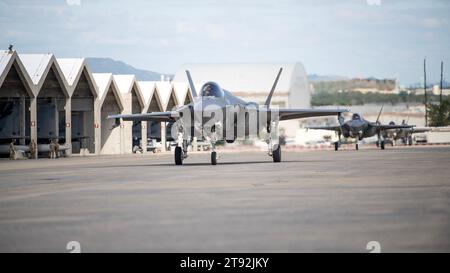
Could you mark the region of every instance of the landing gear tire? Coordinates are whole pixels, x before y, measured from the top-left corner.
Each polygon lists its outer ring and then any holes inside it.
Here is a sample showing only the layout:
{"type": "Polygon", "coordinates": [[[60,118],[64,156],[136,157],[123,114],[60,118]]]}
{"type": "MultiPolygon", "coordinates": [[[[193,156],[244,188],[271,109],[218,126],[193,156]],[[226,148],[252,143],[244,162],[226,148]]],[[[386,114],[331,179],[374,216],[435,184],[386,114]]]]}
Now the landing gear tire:
{"type": "Polygon", "coordinates": [[[273,162],[281,162],[281,146],[279,145],[278,144],[276,149],[272,151],[273,162]]]}
{"type": "Polygon", "coordinates": [[[335,151],[338,151],[339,147],[339,143],[337,142],[335,142],[334,145],[335,151]]]}
{"type": "Polygon", "coordinates": [[[355,146],[356,150],[359,150],[359,144],[357,142],[355,146]]]}
{"type": "Polygon", "coordinates": [[[385,148],[385,142],[383,141],[382,140],[380,144],[381,150],[384,150],[385,148]]]}
{"type": "Polygon", "coordinates": [[[412,137],[409,137],[408,140],[408,145],[411,146],[413,142],[413,141],[412,137]]]}
{"type": "Polygon", "coordinates": [[[211,154],[211,165],[217,165],[217,154],[214,150],[211,154]]]}
{"type": "Polygon", "coordinates": [[[183,160],[182,155],[183,157],[183,152],[181,147],[177,146],[175,149],[175,154],[174,152],[175,158],[175,164],[177,165],[181,165],[183,164],[183,160]]]}

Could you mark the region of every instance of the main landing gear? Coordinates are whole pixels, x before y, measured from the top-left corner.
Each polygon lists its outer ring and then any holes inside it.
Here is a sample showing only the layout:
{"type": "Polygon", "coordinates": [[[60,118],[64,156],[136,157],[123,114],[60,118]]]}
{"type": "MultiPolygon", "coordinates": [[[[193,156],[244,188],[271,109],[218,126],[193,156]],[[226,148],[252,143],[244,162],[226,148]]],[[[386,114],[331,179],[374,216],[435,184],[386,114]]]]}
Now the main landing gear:
{"type": "Polygon", "coordinates": [[[217,165],[217,152],[215,151],[214,150],[211,154],[211,165],[217,165]]]}
{"type": "Polygon", "coordinates": [[[273,162],[277,162],[275,163],[281,162],[281,147],[278,143],[278,145],[276,145],[276,149],[272,151],[273,162]]]}
{"type": "Polygon", "coordinates": [[[175,154],[174,152],[175,158],[175,164],[178,165],[182,165],[183,163],[183,152],[181,147],[177,146],[175,149],[175,154]]]}
{"type": "Polygon", "coordinates": [[[217,161],[218,157],[217,152],[215,150],[215,142],[211,142],[212,149],[211,156],[211,165],[217,165],[217,161]]]}
{"type": "Polygon", "coordinates": [[[339,131],[338,136],[338,141],[337,141],[334,143],[335,151],[338,151],[341,143],[341,134],[339,131]]]}
{"type": "Polygon", "coordinates": [[[183,160],[187,158],[187,150],[188,144],[187,140],[181,140],[183,141],[179,141],[179,143],[175,148],[174,157],[175,161],[175,165],[183,165],[183,160]],[[181,147],[180,145],[181,142],[181,147]]]}
{"type": "Polygon", "coordinates": [[[273,162],[277,163],[281,162],[281,145],[277,144],[271,145],[269,143],[269,153],[267,154],[273,158],[273,162]]]}
{"type": "Polygon", "coordinates": [[[386,149],[385,148],[385,140],[380,138],[379,136],[377,143],[376,141],[376,146],[380,148],[382,150],[386,149]]]}
{"type": "Polygon", "coordinates": [[[175,149],[174,157],[175,159],[175,165],[183,165],[183,160],[187,158],[187,147],[186,145],[186,149],[179,146],[176,146],[175,149]]]}

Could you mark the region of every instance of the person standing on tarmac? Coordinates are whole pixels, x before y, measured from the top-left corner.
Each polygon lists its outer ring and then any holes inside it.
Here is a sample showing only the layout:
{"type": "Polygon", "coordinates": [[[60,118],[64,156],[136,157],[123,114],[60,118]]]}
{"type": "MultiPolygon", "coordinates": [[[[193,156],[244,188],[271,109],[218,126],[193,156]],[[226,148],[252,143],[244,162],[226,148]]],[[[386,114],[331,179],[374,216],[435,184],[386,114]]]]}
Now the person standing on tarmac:
{"type": "Polygon", "coordinates": [[[13,139],[12,140],[9,146],[10,150],[10,160],[15,160],[16,158],[16,150],[14,145],[16,141],[17,140],[13,139]]]}
{"type": "Polygon", "coordinates": [[[31,140],[30,145],[29,143],[30,153],[30,159],[36,159],[36,144],[34,140],[31,140]]]}
{"type": "Polygon", "coordinates": [[[50,140],[49,147],[49,158],[52,158],[50,159],[56,158],[55,155],[55,145],[54,140],[50,140]]]}
{"type": "Polygon", "coordinates": [[[59,149],[60,145],[59,143],[59,139],[55,139],[54,142],[55,147],[54,150],[55,154],[55,158],[59,158],[59,149]]]}

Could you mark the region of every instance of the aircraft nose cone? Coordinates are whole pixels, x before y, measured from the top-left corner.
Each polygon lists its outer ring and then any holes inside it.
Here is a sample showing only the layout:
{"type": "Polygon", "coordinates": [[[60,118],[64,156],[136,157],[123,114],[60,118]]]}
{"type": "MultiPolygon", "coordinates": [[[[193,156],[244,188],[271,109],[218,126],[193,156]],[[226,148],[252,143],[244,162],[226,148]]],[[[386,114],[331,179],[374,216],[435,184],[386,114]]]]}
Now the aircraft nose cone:
{"type": "Polygon", "coordinates": [[[350,128],[349,132],[351,136],[352,137],[356,137],[362,134],[362,127],[360,123],[358,122],[353,122],[350,124],[350,128]]]}

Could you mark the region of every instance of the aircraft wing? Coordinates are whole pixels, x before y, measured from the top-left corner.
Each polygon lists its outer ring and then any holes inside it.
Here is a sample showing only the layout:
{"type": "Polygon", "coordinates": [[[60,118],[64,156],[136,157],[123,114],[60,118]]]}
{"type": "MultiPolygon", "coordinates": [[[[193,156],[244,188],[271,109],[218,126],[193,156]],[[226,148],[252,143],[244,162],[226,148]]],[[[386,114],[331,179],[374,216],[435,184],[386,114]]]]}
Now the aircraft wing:
{"type": "Polygon", "coordinates": [[[412,133],[422,133],[427,132],[433,130],[430,128],[422,127],[424,128],[414,128],[412,129],[412,133]]]}
{"type": "Polygon", "coordinates": [[[313,117],[338,115],[345,112],[349,111],[344,109],[343,110],[339,109],[279,109],[279,121],[286,120],[313,117]]]}
{"type": "MultiPolygon", "coordinates": [[[[164,112],[156,112],[137,114],[124,114],[112,115],[108,116],[108,119],[122,119],[125,121],[162,121],[160,122],[169,121],[173,121],[180,117],[179,112],[175,111],[168,111],[164,112]]],[[[335,109],[337,110],[319,109],[279,109],[279,120],[286,120],[304,118],[312,117],[323,116],[337,115],[348,111],[344,110],[335,109]]]]}
{"type": "Polygon", "coordinates": [[[338,131],[340,130],[340,126],[310,126],[312,127],[307,127],[307,129],[326,130],[334,131],[338,131]]]}
{"type": "Polygon", "coordinates": [[[409,125],[389,125],[375,124],[374,127],[380,130],[384,130],[397,129],[410,129],[414,127],[415,126],[409,125]]]}
{"type": "Polygon", "coordinates": [[[167,122],[176,120],[179,116],[179,112],[175,111],[168,111],[164,112],[156,112],[137,114],[124,114],[112,115],[108,116],[108,119],[122,119],[125,121],[148,121],[163,122],[167,122]]]}

